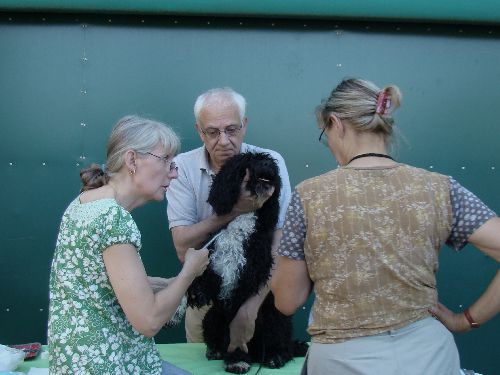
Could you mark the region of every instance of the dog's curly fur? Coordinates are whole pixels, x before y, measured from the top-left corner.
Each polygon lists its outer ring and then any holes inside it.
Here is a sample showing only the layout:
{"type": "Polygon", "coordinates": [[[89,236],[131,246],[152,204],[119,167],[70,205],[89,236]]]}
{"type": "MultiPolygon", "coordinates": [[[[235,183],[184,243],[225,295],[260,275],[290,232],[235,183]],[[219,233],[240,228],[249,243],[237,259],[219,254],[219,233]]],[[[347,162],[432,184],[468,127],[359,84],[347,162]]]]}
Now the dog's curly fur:
{"type": "Polygon", "coordinates": [[[210,265],[202,275],[196,279],[188,290],[188,305],[195,307],[212,304],[203,321],[203,333],[207,349],[207,359],[224,359],[226,372],[245,373],[250,369],[251,362],[257,362],[271,368],[280,368],[295,355],[305,355],[307,347],[304,343],[294,344],[292,340],[292,320],[278,311],[274,305],[274,298],[271,291],[260,308],[255,324],[255,333],[248,345],[248,354],[239,349],[231,353],[227,352],[229,341],[229,326],[241,305],[250,297],[256,294],[268,280],[273,261],[271,250],[274,229],[278,220],[281,183],[276,162],[266,153],[244,153],[235,156],[228,160],[214,179],[209,195],[208,201],[218,215],[229,213],[239,198],[241,184],[248,169],[250,177],[246,187],[254,195],[260,195],[272,186],[275,190],[273,194],[255,214],[241,215],[230,223],[210,248],[210,265]],[[217,252],[224,255],[216,257],[217,252]]]}

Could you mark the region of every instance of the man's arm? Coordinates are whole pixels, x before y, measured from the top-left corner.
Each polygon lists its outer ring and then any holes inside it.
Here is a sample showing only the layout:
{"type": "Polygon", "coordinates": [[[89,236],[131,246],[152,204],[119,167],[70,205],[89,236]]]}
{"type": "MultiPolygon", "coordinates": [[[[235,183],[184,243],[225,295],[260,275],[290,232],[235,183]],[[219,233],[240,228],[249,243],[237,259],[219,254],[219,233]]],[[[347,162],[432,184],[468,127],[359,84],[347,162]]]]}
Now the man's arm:
{"type": "Polygon", "coordinates": [[[274,188],[269,190],[263,195],[259,197],[252,195],[250,191],[246,189],[246,185],[249,179],[248,169],[241,185],[241,190],[239,198],[236,204],[230,213],[223,215],[212,215],[205,219],[195,224],[177,226],[172,228],[172,235],[174,244],[179,260],[183,263],[185,254],[188,248],[199,248],[208,238],[211,234],[216,232],[238,216],[245,213],[252,212],[258,209],[271,197],[274,192],[274,188]]]}
{"type": "Polygon", "coordinates": [[[185,252],[190,248],[200,248],[212,233],[214,233],[223,227],[237,216],[233,213],[219,216],[217,215],[213,215],[195,224],[182,226],[173,227],[171,231],[175,248],[180,261],[184,263],[185,252]]]}
{"type": "Polygon", "coordinates": [[[260,307],[270,291],[270,281],[274,271],[274,267],[277,251],[282,234],[282,229],[277,229],[274,233],[272,246],[273,264],[269,277],[269,281],[261,288],[257,294],[249,298],[239,309],[235,317],[230,324],[230,343],[228,347],[228,352],[232,352],[238,347],[243,351],[248,352],[247,344],[254,335],[255,323],[260,307]]]}

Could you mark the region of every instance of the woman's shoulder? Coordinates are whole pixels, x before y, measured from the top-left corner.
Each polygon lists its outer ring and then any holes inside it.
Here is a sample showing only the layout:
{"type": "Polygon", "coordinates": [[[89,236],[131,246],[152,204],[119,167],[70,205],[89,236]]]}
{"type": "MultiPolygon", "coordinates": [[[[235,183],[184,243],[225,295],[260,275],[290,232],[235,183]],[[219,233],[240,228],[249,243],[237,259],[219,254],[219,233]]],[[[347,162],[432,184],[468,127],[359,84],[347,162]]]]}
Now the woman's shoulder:
{"type": "Polygon", "coordinates": [[[69,216],[73,219],[77,220],[94,221],[99,221],[117,217],[128,221],[129,220],[133,221],[131,214],[124,208],[118,204],[114,198],[107,198],[99,199],[82,203],[80,200],[80,195],[71,202],[66,211],[65,215],[69,216]]]}
{"type": "Polygon", "coordinates": [[[401,164],[401,168],[400,169],[401,173],[405,173],[410,174],[418,178],[424,178],[436,180],[444,180],[449,181],[451,177],[437,172],[426,169],[405,164],[401,164]]]}
{"type": "Polygon", "coordinates": [[[339,169],[335,169],[324,173],[307,179],[299,183],[296,187],[297,190],[306,190],[320,186],[326,186],[325,184],[329,181],[335,178],[335,176],[339,173],[339,169]]]}

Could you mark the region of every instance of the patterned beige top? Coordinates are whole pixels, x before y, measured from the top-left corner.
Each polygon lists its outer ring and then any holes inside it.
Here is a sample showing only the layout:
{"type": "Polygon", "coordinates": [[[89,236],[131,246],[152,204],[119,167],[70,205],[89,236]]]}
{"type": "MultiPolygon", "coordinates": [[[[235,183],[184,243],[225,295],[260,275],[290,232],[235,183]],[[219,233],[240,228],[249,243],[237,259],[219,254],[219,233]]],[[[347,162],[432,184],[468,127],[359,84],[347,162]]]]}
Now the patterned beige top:
{"type": "Polygon", "coordinates": [[[461,210],[452,208],[453,182],[449,177],[405,165],[399,164],[393,167],[373,168],[353,168],[343,167],[305,181],[297,186],[287,217],[279,253],[294,259],[304,259],[301,254],[302,249],[316,296],[313,308],[313,320],[308,330],[314,342],[325,343],[339,342],[354,337],[372,335],[398,328],[428,316],[428,308],[435,306],[437,299],[435,273],[438,266],[438,251],[445,242],[450,241],[450,235],[458,236],[456,228],[465,226],[471,232],[495,214],[481,203],[482,220],[474,220],[474,225],[464,224],[463,220],[454,214],[461,210]]]}

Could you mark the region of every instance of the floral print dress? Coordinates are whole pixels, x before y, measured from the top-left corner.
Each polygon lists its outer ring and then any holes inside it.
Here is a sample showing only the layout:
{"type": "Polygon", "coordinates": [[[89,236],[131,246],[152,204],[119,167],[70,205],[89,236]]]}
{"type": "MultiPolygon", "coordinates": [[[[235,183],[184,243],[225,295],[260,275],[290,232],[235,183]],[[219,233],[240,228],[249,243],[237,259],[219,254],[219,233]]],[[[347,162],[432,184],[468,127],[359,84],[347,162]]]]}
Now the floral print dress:
{"type": "Polygon", "coordinates": [[[107,275],[102,255],[104,250],[113,244],[131,244],[139,250],[141,246],[140,233],[131,215],[113,199],[104,199],[82,204],[77,197],[69,206],[63,216],[57,241],[50,277],[50,298],[48,332],[50,374],[161,374],[162,362],[153,339],[143,336],[132,327],[118,302],[107,275]]]}

